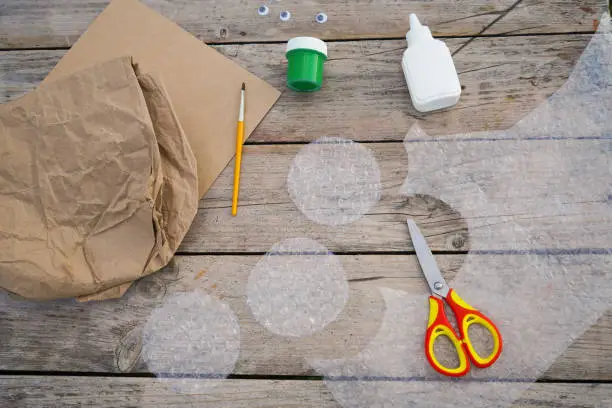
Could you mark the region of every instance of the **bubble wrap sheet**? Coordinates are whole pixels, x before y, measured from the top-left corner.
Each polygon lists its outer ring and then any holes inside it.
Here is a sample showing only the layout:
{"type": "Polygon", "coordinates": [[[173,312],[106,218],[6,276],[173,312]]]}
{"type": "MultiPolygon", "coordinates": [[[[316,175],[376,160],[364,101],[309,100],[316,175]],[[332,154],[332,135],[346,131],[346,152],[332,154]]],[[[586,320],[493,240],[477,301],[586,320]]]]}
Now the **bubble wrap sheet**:
{"type": "Polygon", "coordinates": [[[381,183],[380,171],[377,163],[371,152],[362,145],[346,139],[334,137],[323,137],[305,146],[295,157],[289,172],[287,184],[290,197],[303,214],[312,221],[319,224],[334,226],[348,224],[360,218],[380,199],[381,183]]]}
{"type": "Polygon", "coordinates": [[[447,137],[434,139],[417,127],[411,129],[405,144],[409,159],[409,174],[400,191],[403,195],[425,194],[432,195],[446,202],[468,220],[472,248],[457,276],[450,284],[467,301],[490,316],[497,324],[504,338],[504,351],[495,365],[483,370],[473,367],[468,376],[455,381],[437,374],[425,359],[423,345],[429,293],[409,293],[381,288],[387,308],[380,332],[367,348],[354,359],[310,361],[325,377],[325,381],[338,402],[345,407],[507,407],[551,366],[567,347],[611,307],[612,259],[610,252],[612,216],[612,44],[609,16],[603,16],[598,33],[592,39],[566,84],[547,101],[509,130],[447,137]],[[600,221],[599,225],[565,231],[563,221],[568,216],[578,225],[592,218],[600,221]]]}
{"type": "Polygon", "coordinates": [[[296,337],[309,335],[321,329],[335,319],[342,310],[348,300],[348,286],[342,266],[338,259],[323,246],[315,241],[305,238],[292,238],[276,244],[256,265],[249,277],[247,292],[247,301],[253,314],[258,322],[274,333],[279,335],[296,337]]]}
{"type": "Polygon", "coordinates": [[[189,293],[179,293],[167,298],[161,306],[153,311],[143,330],[143,341],[142,356],[149,370],[176,392],[187,394],[196,394],[205,392],[216,385],[232,372],[240,351],[240,335],[238,321],[229,306],[201,291],[197,290],[189,293]],[[194,379],[207,379],[207,381],[194,381],[194,379]]]}

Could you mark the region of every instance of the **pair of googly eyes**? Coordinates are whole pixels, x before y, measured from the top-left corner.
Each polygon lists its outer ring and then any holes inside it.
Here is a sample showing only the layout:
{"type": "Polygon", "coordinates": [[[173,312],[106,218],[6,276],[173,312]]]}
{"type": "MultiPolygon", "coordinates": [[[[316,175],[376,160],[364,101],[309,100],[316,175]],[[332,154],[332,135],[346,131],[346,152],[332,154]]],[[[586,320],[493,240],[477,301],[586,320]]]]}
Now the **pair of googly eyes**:
{"type": "MultiPolygon", "coordinates": [[[[318,23],[324,23],[328,20],[328,16],[324,13],[320,12],[315,17],[315,21],[318,23]]],[[[261,16],[265,16],[269,14],[270,11],[267,5],[263,5],[258,8],[258,14],[261,16]]],[[[289,21],[291,18],[291,13],[285,10],[280,13],[279,17],[281,21],[289,21]]]]}

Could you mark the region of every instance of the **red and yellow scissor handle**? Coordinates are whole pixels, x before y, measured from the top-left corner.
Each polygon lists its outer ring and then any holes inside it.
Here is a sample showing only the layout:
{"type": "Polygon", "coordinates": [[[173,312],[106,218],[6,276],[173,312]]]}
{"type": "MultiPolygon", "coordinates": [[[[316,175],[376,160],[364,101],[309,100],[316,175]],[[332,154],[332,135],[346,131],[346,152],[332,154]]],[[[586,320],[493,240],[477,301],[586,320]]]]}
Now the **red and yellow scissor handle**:
{"type": "Polygon", "coordinates": [[[460,298],[453,289],[450,289],[446,300],[457,319],[460,336],[456,334],[447,318],[442,300],[432,295],[429,299],[430,307],[429,320],[425,340],[425,347],[426,357],[434,369],[444,375],[456,377],[464,376],[470,370],[470,359],[478,368],[485,368],[491,366],[500,356],[503,344],[501,334],[493,322],[483,314],[469,305],[460,298]],[[474,348],[468,334],[468,328],[473,324],[479,324],[489,331],[493,339],[494,344],[491,354],[485,357],[480,356],[474,348]],[[455,348],[459,359],[459,366],[452,368],[446,367],[436,357],[434,351],[434,343],[439,336],[445,336],[451,341],[455,348]]]}

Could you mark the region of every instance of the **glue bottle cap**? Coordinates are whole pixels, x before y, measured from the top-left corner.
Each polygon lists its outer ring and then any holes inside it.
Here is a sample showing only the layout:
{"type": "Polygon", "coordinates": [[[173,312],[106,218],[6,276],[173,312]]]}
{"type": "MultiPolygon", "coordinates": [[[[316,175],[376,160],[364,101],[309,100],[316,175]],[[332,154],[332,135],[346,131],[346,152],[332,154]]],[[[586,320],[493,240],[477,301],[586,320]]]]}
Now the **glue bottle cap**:
{"type": "Polygon", "coordinates": [[[433,39],[430,30],[427,26],[423,26],[420,22],[418,18],[415,14],[411,14],[409,18],[410,24],[410,29],[406,35],[408,46],[411,46],[415,44],[419,41],[433,39]]]}

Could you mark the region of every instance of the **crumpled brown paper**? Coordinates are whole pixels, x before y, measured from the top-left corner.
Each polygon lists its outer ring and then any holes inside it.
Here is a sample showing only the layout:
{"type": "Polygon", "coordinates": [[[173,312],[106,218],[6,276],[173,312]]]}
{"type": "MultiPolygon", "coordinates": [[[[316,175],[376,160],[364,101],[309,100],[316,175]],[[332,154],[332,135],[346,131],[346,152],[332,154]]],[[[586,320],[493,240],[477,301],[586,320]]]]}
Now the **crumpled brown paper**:
{"type": "Polygon", "coordinates": [[[154,77],[138,73],[129,56],[102,63],[41,87],[20,99],[0,106],[0,287],[27,298],[46,299],[85,296],[82,300],[99,299],[121,296],[134,280],[160,269],[169,262],[187,231],[197,211],[198,191],[196,161],[163,87],[154,77]]]}

